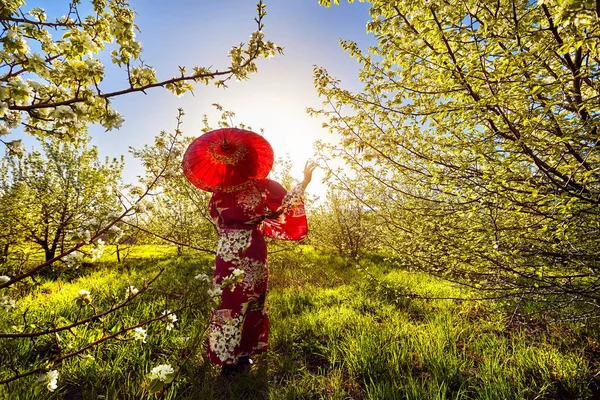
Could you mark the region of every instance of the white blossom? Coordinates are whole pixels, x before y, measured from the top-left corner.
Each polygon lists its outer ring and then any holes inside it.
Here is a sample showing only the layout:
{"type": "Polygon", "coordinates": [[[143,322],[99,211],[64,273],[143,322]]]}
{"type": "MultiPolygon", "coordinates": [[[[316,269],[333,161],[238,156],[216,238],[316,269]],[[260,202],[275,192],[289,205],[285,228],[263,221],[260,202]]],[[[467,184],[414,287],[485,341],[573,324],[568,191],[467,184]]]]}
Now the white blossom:
{"type": "Polygon", "coordinates": [[[72,267],[77,266],[77,265],[81,260],[84,256],[84,254],[77,251],[75,251],[65,256],[61,259],[67,266],[68,267],[72,267]]]}
{"type": "Polygon", "coordinates": [[[27,42],[23,37],[21,33],[13,27],[10,27],[6,34],[6,38],[16,46],[16,50],[21,54],[25,54],[29,52],[29,46],[27,42]]]}
{"type": "Polygon", "coordinates": [[[15,308],[16,308],[16,301],[12,299],[11,299],[7,296],[3,296],[1,297],[0,298],[0,306],[2,309],[3,307],[5,312],[8,312],[15,308]]]}
{"type": "Polygon", "coordinates": [[[9,281],[12,279],[9,276],[3,275],[1,276],[0,277],[0,283],[4,283],[9,281]]]}
{"type": "Polygon", "coordinates": [[[237,268],[233,269],[232,273],[226,277],[222,279],[222,287],[228,288],[232,291],[236,289],[235,288],[238,284],[242,283],[245,275],[245,271],[241,269],[237,268]]]}
{"type": "Polygon", "coordinates": [[[77,120],[77,116],[70,106],[64,105],[60,105],[55,108],[51,115],[57,122],[65,124],[68,123],[73,122],[77,120]]]}
{"type": "Polygon", "coordinates": [[[210,279],[209,276],[203,273],[199,273],[201,274],[196,275],[195,278],[196,279],[202,282],[210,283],[210,279]]]}
{"type": "Polygon", "coordinates": [[[92,301],[90,292],[84,289],[80,289],[82,290],[79,290],[78,299],[83,301],[88,304],[90,304],[92,301]]]}
{"type": "Polygon", "coordinates": [[[6,111],[3,119],[8,129],[13,129],[20,125],[21,121],[22,121],[21,114],[19,111],[13,110],[9,110],[7,111],[6,111]]]}
{"type": "Polygon", "coordinates": [[[21,139],[17,139],[19,140],[13,140],[9,142],[5,143],[10,155],[16,156],[17,158],[21,158],[25,156],[26,152],[25,146],[23,144],[21,139]]]}
{"type": "Polygon", "coordinates": [[[31,89],[34,91],[38,92],[46,88],[47,87],[43,84],[39,82],[34,80],[28,79],[27,82],[31,89]]]}
{"type": "MultiPolygon", "coordinates": [[[[34,53],[28,57],[28,64],[31,72],[41,72],[45,69],[46,65],[46,61],[44,57],[40,54],[38,53],[34,53]]],[[[27,83],[31,82],[29,79],[27,83]]]]}
{"type": "Polygon", "coordinates": [[[223,292],[221,287],[217,285],[212,289],[209,289],[207,292],[209,296],[214,300],[212,301],[218,301],[220,298],[223,292]]]}
{"type": "Polygon", "coordinates": [[[4,116],[9,109],[8,103],[4,101],[0,101],[0,117],[4,116]]]}
{"type": "Polygon", "coordinates": [[[170,366],[172,365],[164,364],[163,365],[159,365],[151,370],[149,377],[151,379],[156,379],[165,382],[169,377],[169,375],[173,375],[174,373],[174,369],[170,366]]]}
{"type": "Polygon", "coordinates": [[[100,60],[96,58],[87,58],[84,62],[86,66],[89,70],[89,73],[101,75],[104,71],[104,67],[100,60]]]}
{"type": "Polygon", "coordinates": [[[163,315],[167,315],[166,319],[165,317],[166,324],[167,322],[166,329],[168,331],[173,330],[175,322],[177,321],[177,316],[174,314],[169,314],[170,312],[169,310],[165,310],[163,313],[163,315]]]}
{"type": "Polygon", "coordinates": [[[114,224],[111,228],[111,231],[114,236],[114,241],[117,242],[122,238],[124,233],[123,232],[121,228],[115,225],[114,224]]]}
{"type": "Polygon", "coordinates": [[[139,290],[133,286],[128,286],[126,290],[126,297],[131,297],[135,295],[139,292],[139,290]]]}
{"type": "Polygon", "coordinates": [[[114,111],[111,110],[110,109],[105,118],[102,122],[102,126],[108,130],[116,129],[120,128],[124,120],[120,114],[114,111]]]}
{"type": "Polygon", "coordinates": [[[137,327],[133,332],[133,336],[134,340],[140,340],[144,343],[146,343],[147,333],[145,329],[141,327],[137,327]]]}
{"type": "Polygon", "coordinates": [[[43,374],[38,378],[37,383],[45,385],[50,392],[52,392],[57,389],[58,372],[57,370],[53,370],[47,372],[43,374]]]}
{"type": "Polygon", "coordinates": [[[135,205],[134,210],[138,213],[144,213],[147,211],[146,204],[142,202],[140,202],[135,205]]]}
{"type": "Polygon", "coordinates": [[[7,85],[10,90],[10,95],[11,99],[15,101],[16,104],[22,104],[30,98],[32,94],[32,90],[28,83],[20,79],[15,79],[10,81],[7,85]]]}
{"type": "Polygon", "coordinates": [[[90,256],[92,261],[96,261],[100,259],[105,250],[105,244],[103,240],[99,238],[96,242],[96,247],[93,248],[89,250],[90,256]]]}

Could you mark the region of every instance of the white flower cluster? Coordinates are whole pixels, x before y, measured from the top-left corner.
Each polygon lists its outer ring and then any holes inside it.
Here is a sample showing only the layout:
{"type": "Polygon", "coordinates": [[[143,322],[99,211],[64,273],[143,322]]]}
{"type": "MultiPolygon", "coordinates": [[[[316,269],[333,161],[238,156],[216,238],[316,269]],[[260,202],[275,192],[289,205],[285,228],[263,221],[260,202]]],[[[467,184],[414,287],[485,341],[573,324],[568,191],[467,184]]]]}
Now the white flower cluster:
{"type": "Polygon", "coordinates": [[[16,50],[19,54],[25,54],[29,53],[30,49],[28,43],[23,37],[22,32],[15,26],[10,27],[6,33],[4,47],[16,50]]]}
{"type": "Polygon", "coordinates": [[[23,144],[21,139],[17,140],[15,140],[8,142],[5,144],[10,155],[15,156],[20,159],[20,158],[24,157],[27,152],[24,145],[23,144]]]}
{"type": "Polygon", "coordinates": [[[207,275],[203,273],[201,273],[197,275],[196,274],[195,279],[196,279],[203,283],[210,283],[211,281],[210,277],[207,275]]]}
{"type": "Polygon", "coordinates": [[[45,373],[40,376],[37,381],[38,384],[45,385],[47,389],[51,392],[52,392],[57,389],[57,384],[58,376],[59,374],[57,370],[53,370],[45,373]]]}
{"type": "Polygon", "coordinates": [[[138,213],[146,213],[147,211],[146,204],[143,202],[138,202],[134,207],[135,212],[138,213]]]}
{"type": "Polygon", "coordinates": [[[214,288],[210,289],[207,291],[208,295],[212,298],[213,301],[217,303],[220,302],[220,299],[223,292],[220,285],[215,285],[214,288]]]}
{"type": "Polygon", "coordinates": [[[16,308],[16,301],[12,299],[11,299],[7,296],[4,296],[0,297],[0,307],[4,309],[5,312],[8,312],[15,308],[16,308]]]}
{"type": "Polygon", "coordinates": [[[77,116],[71,107],[66,105],[62,105],[56,107],[51,114],[51,117],[57,122],[61,124],[67,124],[71,122],[75,122],[77,120],[77,116]]]}
{"type": "Polygon", "coordinates": [[[110,232],[114,235],[114,237],[113,241],[118,243],[123,236],[124,234],[121,228],[115,225],[114,225],[110,228],[110,232]]]}
{"type": "Polygon", "coordinates": [[[163,315],[167,315],[166,319],[165,317],[166,325],[166,330],[169,331],[173,329],[174,327],[175,322],[177,321],[177,317],[176,315],[171,313],[171,315],[169,310],[165,310],[163,313],[163,315]]]}
{"type": "Polygon", "coordinates": [[[21,121],[21,115],[18,111],[12,110],[8,110],[3,117],[4,123],[0,124],[0,135],[4,136],[5,135],[10,133],[10,131],[20,125],[21,121]]]}
{"type": "Polygon", "coordinates": [[[88,244],[91,238],[91,232],[88,230],[81,230],[81,229],[74,232],[74,239],[76,240],[80,240],[88,244]]]}
{"type": "Polygon", "coordinates": [[[89,304],[92,302],[91,295],[89,291],[82,289],[78,291],[80,292],[79,293],[77,299],[86,303],[89,304]]]}
{"type": "Polygon", "coordinates": [[[131,68],[131,84],[135,87],[139,87],[144,86],[155,83],[157,81],[156,76],[156,72],[154,68],[149,67],[145,66],[135,67],[131,68]]]}
{"type": "Polygon", "coordinates": [[[137,327],[139,328],[135,328],[132,334],[134,340],[140,340],[144,343],[146,343],[147,335],[147,333],[145,329],[141,327],[137,327]]]}
{"type": "Polygon", "coordinates": [[[148,377],[152,380],[156,379],[157,380],[164,382],[168,380],[174,373],[174,369],[168,364],[164,364],[156,366],[152,369],[148,377]]]}
{"type": "Polygon", "coordinates": [[[70,268],[78,266],[81,261],[85,255],[83,253],[76,251],[73,252],[65,256],[61,259],[66,266],[70,268]]]}
{"type": "Polygon", "coordinates": [[[120,128],[122,124],[124,121],[123,117],[118,113],[112,110],[109,110],[106,115],[105,119],[102,122],[102,126],[108,130],[116,129],[120,128]]]}
{"type": "MultiPolygon", "coordinates": [[[[8,312],[15,308],[16,308],[16,301],[12,299],[11,299],[7,296],[4,296],[0,297],[0,308],[3,308],[5,312],[8,312]]],[[[9,276],[3,275],[1,276],[0,277],[0,283],[4,283],[10,281],[11,279],[9,276]]]]}
{"type": "Polygon", "coordinates": [[[99,238],[96,242],[96,247],[93,248],[89,250],[91,259],[92,261],[96,261],[100,259],[105,250],[105,244],[103,240],[99,238]]]}
{"type": "MultiPolygon", "coordinates": [[[[4,101],[0,101],[0,117],[2,117],[9,111],[9,107],[8,103],[4,101]]],[[[0,94],[1,96],[1,92],[0,94]]]]}
{"type": "Polygon", "coordinates": [[[132,296],[136,295],[139,291],[138,289],[133,286],[128,286],[126,290],[126,298],[132,297],[132,296]]]}
{"type": "Polygon", "coordinates": [[[245,271],[241,269],[237,268],[233,269],[232,273],[223,279],[221,283],[222,287],[227,288],[228,288],[232,291],[234,291],[236,286],[242,283],[244,279],[245,273],[245,271]]]}

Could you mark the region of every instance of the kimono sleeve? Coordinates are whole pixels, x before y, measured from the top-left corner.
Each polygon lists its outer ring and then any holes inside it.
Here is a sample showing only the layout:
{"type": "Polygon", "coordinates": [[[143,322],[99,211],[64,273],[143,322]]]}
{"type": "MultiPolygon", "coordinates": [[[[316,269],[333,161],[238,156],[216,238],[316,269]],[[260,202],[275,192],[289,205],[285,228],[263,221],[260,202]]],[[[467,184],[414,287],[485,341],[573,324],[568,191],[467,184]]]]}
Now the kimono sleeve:
{"type": "Polygon", "coordinates": [[[264,219],[262,226],[263,234],[268,237],[284,240],[300,240],[306,237],[308,233],[308,228],[303,199],[303,189],[301,183],[286,193],[285,189],[277,182],[269,180],[264,180],[261,189],[265,198],[266,205],[270,211],[282,211],[281,215],[276,219],[264,219]]]}

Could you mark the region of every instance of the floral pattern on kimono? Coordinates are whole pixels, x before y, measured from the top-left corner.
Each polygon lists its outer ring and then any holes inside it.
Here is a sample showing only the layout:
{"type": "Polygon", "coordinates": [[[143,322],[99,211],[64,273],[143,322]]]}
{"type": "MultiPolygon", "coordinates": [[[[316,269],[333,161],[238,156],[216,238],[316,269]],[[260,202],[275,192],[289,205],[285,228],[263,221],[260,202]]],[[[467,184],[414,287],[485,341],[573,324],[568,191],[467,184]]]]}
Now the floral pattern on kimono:
{"type": "Polygon", "coordinates": [[[249,189],[232,193],[214,193],[209,203],[209,211],[219,230],[219,238],[213,280],[214,287],[222,290],[219,306],[211,313],[209,332],[208,357],[211,362],[222,365],[235,365],[240,357],[263,352],[268,348],[268,318],[265,304],[268,282],[267,248],[264,237],[288,240],[300,240],[306,237],[308,231],[303,199],[303,189],[300,184],[288,192],[275,181],[264,179],[249,189]],[[281,210],[278,219],[265,219],[265,216],[281,210]]]}

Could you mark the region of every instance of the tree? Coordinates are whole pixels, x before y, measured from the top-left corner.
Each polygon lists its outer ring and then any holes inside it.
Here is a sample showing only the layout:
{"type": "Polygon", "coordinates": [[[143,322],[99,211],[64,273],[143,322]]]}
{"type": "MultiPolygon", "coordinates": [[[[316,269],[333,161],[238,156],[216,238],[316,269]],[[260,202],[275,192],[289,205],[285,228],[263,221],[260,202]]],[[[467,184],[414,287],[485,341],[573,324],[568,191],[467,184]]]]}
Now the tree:
{"type": "Polygon", "coordinates": [[[330,189],[327,196],[326,202],[314,209],[310,216],[311,235],[309,240],[317,247],[336,251],[340,255],[347,255],[355,259],[367,251],[376,249],[376,240],[378,228],[371,217],[370,212],[363,204],[347,192],[337,189],[330,189]]]}
{"type": "MultiPolygon", "coordinates": [[[[116,217],[115,210],[119,209],[117,197],[121,171],[123,166],[123,160],[107,159],[102,163],[98,160],[98,152],[96,146],[89,146],[89,139],[81,134],[76,141],[62,143],[54,138],[40,139],[41,151],[33,151],[20,158],[8,156],[2,160],[2,176],[0,187],[3,195],[4,228],[22,239],[25,245],[33,244],[44,251],[46,261],[53,259],[57,253],[61,253],[72,244],[72,236],[81,238],[84,232],[94,232],[116,217]]],[[[5,255],[8,251],[9,239],[5,239],[5,255]]]]}
{"type": "Polygon", "coordinates": [[[518,307],[521,299],[535,300],[544,310],[566,318],[596,318],[600,313],[600,235],[600,156],[597,145],[599,117],[598,86],[600,12],[593,1],[550,1],[450,2],[373,0],[371,10],[372,20],[366,28],[377,38],[377,45],[365,52],[355,43],[343,40],[340,45],[360,63],[363,90],[352,94],[322,68],[315,68],[315,86],[328,108],[311,112],[327,117],[329,129],[340,135],[340,144],[327,150],[347,162],[358,176],[359,191],[343,174],[330,171],[346,184],[349,193],[366,193],[360,200],[378,216],[380,225],[387,230],[386,245],[415,267],[482,289],[491,297],[510,299],[518,307]]]}

